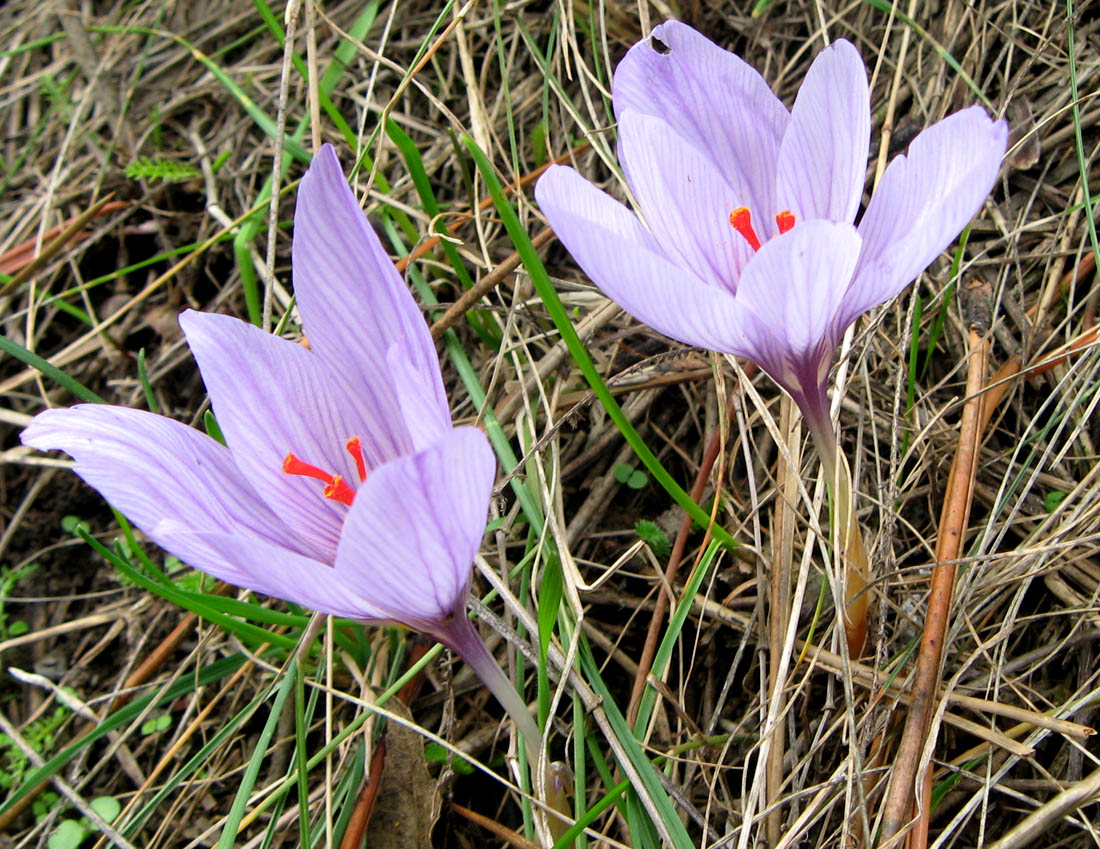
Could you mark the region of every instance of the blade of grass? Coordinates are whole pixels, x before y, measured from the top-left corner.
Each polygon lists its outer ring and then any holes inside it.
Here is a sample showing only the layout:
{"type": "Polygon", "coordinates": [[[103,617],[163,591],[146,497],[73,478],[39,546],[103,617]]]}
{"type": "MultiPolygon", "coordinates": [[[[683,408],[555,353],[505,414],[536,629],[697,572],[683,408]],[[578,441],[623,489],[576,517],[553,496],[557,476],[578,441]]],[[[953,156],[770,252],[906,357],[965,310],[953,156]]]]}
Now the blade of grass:
{"type": "Polygon", "coordinates": [[[75,396],[84,402],[107,403],[103,398],[43,358],[21,346],[4,335],[0,335],[0,350],[19,360],[25,364],[35,369],[59,385],[69,390],[75,396]]]}
{"type": "Polygon", "coordinates": [[[134,583],[162,598],[188,610],[237,636],[251,644],[260,645],[266,642],[287,649],[293,648],[298,642],[295,637],[278,634],[220,613],[206,603],[206,596],[188,593],[168,584],[153,580],[137,570],[128,562],[104,546],[85,529],[79,529],[79,534],[90,546],[134,583]]]}
{"type": "MultiPolygon", "coordinates": [[[[713,540],[708,546],[702,558],[685,585],[680,601],[676,608],[654,657],[651,674],[659,678],[663,675],[684,625],[691,610],[698,590],[713,565],[718,553],[719,544],[713,540]]],[[[635,734],[642,740],[652,716],[658,693],[651,685],[647,685],[641,700],[634,728],[635,734]]]]}
{"type": "Polygon", "coordinates": [[[298,677],[298,666],[296,656],[292,655],[289,661],[289,667],[279,684],[273,705],[257,742],[226,819],[218,844],[218,849],[233,849],[247,805],[257,779],[269,745],[277,729],[281,713],[298,677]]]}
{"type": "Polygon", "coordinates": [[[112,731],[132,721],[151,705],[157,707],[169,704],[182,697],[233,673],[245,660],[244,655],[236,654],[219,660],[176,682],[160,693],[152,693],[137,699],[104,719],[99,726],[77,741],[64,748],[40,767],[24,775],[22,784],[7,797],[0,808],[0,815],[6,813],[43,782],[49,780],[68,764],[77,754],[112,731]]]}
{"type": "MultiPolygon", "coordinates": [[[[667,493],[703,527],[710,526],[710,517],[676,482],[644,442],[630,423],[599,373],[578,336],[548,275],[519,220],[504,194],[502,187],[487,159],[470,137],[464,136],[464,140],[495,203],[497,210],[514,245],[522,257],[524,265],[554,324],[592,390],[637,456],[667,493]]],[[[728,547],[735,548],[738,544],[723,527],[715,525],[713,529],[713,536],[728,547]]]]}
{"type": "Polygon", "coordinates": [[[1100,242],[1097,231],[1089,182],[1089,174],[1082,132],[1075,42],[1074,9],[1072,0],[1066,0],[1067,20],[1067,53],[1071,93],[1072,115],[1074,129],[1075,149],[1079,168],[1081,188],[1091,244],[1096,260],[1100,261],[1100,242]]]}
{"type": "Polygon", "coordinates": [[[963,69],[957,60],[927,31],[910,17],[894,7],[889,0],[864,0],[871,6],[888,14],[892,14],[898,19],[913,29],[919,36],[927,41],[948,66],[952,68],[987,108],[993,111],[993,106],[980,87],[963,69]]]}

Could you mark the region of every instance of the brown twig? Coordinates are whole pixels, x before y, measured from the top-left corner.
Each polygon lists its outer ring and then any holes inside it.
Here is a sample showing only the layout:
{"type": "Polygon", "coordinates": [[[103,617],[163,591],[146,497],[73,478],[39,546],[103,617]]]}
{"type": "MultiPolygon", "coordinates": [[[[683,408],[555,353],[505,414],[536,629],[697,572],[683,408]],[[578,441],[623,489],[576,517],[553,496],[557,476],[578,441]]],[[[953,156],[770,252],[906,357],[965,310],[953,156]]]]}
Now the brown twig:
{"type": "Polygon", "coordinates": [[[381,779],[384,771],[386,748],[384,738],[376,745],[369,770],[368,780],[359,793],[351,816],[340,845],[340,849],[353,849],[362,845],[381,785],[381,779]]]}
{"type": "Polygon", "coordinates": [[[540,849],[539,844],[532,841],[490,818],[452,802],[451,807],[454,812],[497,836],[510,845],[522,849],[540,849]]]}
{"type": "MultiPolygon", "coordinates": [[[[635,721],[656,651],[661,627],[671,601],[665,588],[671,587],[679,571],[688,537],[694,521],[690,514],[685,514],[672,548],[664,575],[663,583],[649,625],[632,690],[627,713],[627,722],[632,725],[635,721]]],[[[718,457],[723,441],[722,427],[718,427],[715,431],[706,449],[690,494],[693,501],[700,502],[712,468],[718,457]]],[[[726,420],[733,414],[732,402],[726,420]]]]}
{"type": "Polygon", "coordinates": [[[31,256],[37,240],[31,240],[22,244],[5,253],[0,259],[0,271],[6,273],[17,271],[12,278],[0,288],[0,295],[6,294],[24,282],[70,242],[79,236],[85,228],[95,217],[125,208],[130,204],[122,201],[113,201],[113,194],[108,194],[79,215],[64,224],[53,228],[45,234],[45,239],[52,239],[37,255],[31,256]]]}
{"type": "MultiPolygon", "coordinates": [[[[473,286],[462,294],[431,326],[430,330],[433,340],[439,340],[443,334],[462,318],[481,298],[494,288],[520,265],[522,261],[518,252],[514,252],[473,286]]],[[[532,245],[537,249],[548,243],[554,234],[550,228],[545,228],[531,239],[532,245]]]]}
{"type": "Polygon", "coordinates": [[[936,548],[937,565],[933,569],[925,623],[913,677],[912,700],[901,739],[883,809],[880,846],[897,846],[899,834],[912,814],[916,788],[914,783],[937,698],[943,646],[950,614],[957,564],[970,512],[980,439],[982,395],[989,352],[989,339],[973,326],[970,332],[970,351],[966,389],[967,400],[963,408],[958,447],[948,479],[936,548]]]}

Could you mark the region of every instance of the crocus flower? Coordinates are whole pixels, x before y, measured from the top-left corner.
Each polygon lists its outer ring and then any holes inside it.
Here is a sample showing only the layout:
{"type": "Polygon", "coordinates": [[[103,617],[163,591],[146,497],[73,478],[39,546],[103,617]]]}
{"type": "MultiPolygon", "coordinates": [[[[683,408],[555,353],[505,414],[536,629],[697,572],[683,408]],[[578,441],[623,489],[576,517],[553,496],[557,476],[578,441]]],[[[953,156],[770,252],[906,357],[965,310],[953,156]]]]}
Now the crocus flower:
{"type": "Polygon", "coordinates": [[[479,637],[465,611],[473,561],[484,531],[497,462],[484,434],[474,427],[453,427],[433,342],[421,313],[352,195],[332,147],[320,149],[299,188],[292,253],[294,288],[309,348],[223,315],[186,311],[179,320],[201,372],[226,445],[175,420],[136,409],[90,404],[41,412],[22,433],[23,442],[40,450],[61,449],[75,458],[75,471],[162,548],[196,568],[229,583],[341,617],[370,622],[395,622],[423,632],[451,647],[470,664],[514,718],[527,740],[537,746],[538,732],[524,704],[479,637]]]}
{"type": "Polygon", "coordinates": [[[828,409],[827,381],[835,350],[845,329],[865,311],[895,296],[950,243],[977,211],[994,183],[1007,142],[1007,124],[992,121],[980,107],[965,109],[924,130],[887,168],[859,223],[855,225],[864,186],[870,133],[870,107],[866,70],[856,49],[843,39],[822,50],[812,64],[789,112],[752,67],[682,23],[669,21],[631,48],[617,68],[612,85],[620,164],[645,222],[568,167],[551,167],[536,184],[536,199],[557,235],[587,274],[614,300],[640,320],[681,342],[747,358],[765,369],[799,404],[819,453],[836,504],[835,542],[846,566],[844,622],[850,653],[858,656],[865,639],[869,566],[855,514],[850,474],[838,449],[828,409]]]}
{"type": "Polygon", "coordinates": [[[1008,136],[1005,122],[992,122],[979,106],[963,110],[924,131],[889,165],[857,228],[855,221],[865,181],[870,129],[869,93],[864,63],[850,42],[839,40],[818,53],[789,112],[752,67],[681,22],[669,21],[630,49],[613,74],[613,106],[618,125],[618,156],[644,221],[568,167],[552,166],[537,183],[535,197],[560,240],[595,283],[632,315],[668,336],[691,345],[737,355],[756,362],[793,396],[809,420],[827,414],[826,386],[833,355],[844,330],[865,311],[895,296],[950,243],[977,211],[995,181],[1008,136]]]}

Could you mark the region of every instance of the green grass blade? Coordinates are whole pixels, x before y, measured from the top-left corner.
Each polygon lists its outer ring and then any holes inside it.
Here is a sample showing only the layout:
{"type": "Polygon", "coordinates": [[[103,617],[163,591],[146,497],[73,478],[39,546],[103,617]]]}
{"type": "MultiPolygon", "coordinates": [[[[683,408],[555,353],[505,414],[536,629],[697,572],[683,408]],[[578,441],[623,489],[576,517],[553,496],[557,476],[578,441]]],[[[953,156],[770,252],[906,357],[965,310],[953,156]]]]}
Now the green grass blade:
{"type": "Polygon", "coordinates": [[[219,660],[199,670],[197,674],[186,676],[159,693],[153,693],[139,698],[107,717],[91,732],[63,749],[39,767],[25,774],[23,783],[11,792],[0,808],[0,815],[4,814],[17,804],[41,783],[52,778],[83,750],[111,732],[134,720],[151,704],[155,707],[169,704],[201,687],[209,685],[235,672],[245,661],[244,655],[237,654],[219,660]]]}
{"type": "Polygon", "coordinates": [[[289,670],[284,674],[277,691],[274,703],[259,737],[226,819],[218,844],[218,849],[231,849],[235,844],[242,819],[272,738],[277,730],[279,720],[285,704],[297,678],[297,660],[292,656],[289,670]]]}
{"type": "Polygon", "coordinates": [[[1071,92],[1072,116],[1074,129],[1075,149],[1079,168],[1081,188],[1091,244],[1097,262],[1096,269],[1100,272],[1100,242],[1097,231],[1091,193],[1089,186],[1089,174],[1082,132],[1080,109],[1080,100],[1075,48],[1074,10],[1072,0],[1066,0],[1067,16],[1067,53],[1071,92]]]}
{"type": "MultiPolygon", "coordinates": [[[[597,397],[639,459],[669,495],[703,527],[710,526],[710,517],[671,476],[641,438],[628,420],[595,366],[578,336],[536,251],[509,202],[486,157],[469,137],[464,137],[464,141],[474,159],[512,241],[517,250],[534,285],[572,357],[597,397]]],[[[731,547],[736,547],[737,543],[722,526],[715,525],[712,531],[714,538],[731,547]]]]}
{"type": "MultiPolygon", "coordinates": [[[[713,540],[708,546],[702,559],[693,572],[684,588],[682,595],[655,654],[650,673],[658,679],[663,675],[703,580],[709,573],[719,551],[719,544],[713,540]]],[[[647,685],[642,697],[634,729],[637,736],[641,738],[649,724],[657,697],[657,692],[652,686],[647,685]]]]}
{"type": "Polygon", "coordinates": [[[0,350],[21,361],[25,364],[37,370],[48,378],[72,392],[76,397],[85,402],[106,403],[103,398],[43,358],[33,353],[4,335],[0,335],[0,350]]]}

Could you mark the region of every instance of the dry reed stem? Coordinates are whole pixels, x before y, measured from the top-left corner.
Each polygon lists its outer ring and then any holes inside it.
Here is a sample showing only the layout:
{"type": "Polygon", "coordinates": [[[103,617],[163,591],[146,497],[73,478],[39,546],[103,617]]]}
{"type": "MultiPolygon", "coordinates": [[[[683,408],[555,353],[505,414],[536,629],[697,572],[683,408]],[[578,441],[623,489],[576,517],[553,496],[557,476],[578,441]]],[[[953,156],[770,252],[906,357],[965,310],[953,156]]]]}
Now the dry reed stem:
{"type": "MultiPolygon", "coordinates": [[[[989,352],[989,339],[977,329],[971,328],[966,393],[959,433],[959,442],[947,484],[936,550],[937,565],[933,568],[924,626],[910,691],[912,699],[891,774],[882,814],[880,844],[885,847],[896,845],[904,826],[910,818],[914,802],[914,780],[920,767],[930,722],[935,705],[957,567],[971,507],[980,440],[981,405],[989,352]]],[[[927,817],[926,806],[921,813],[927,817]]]]}

